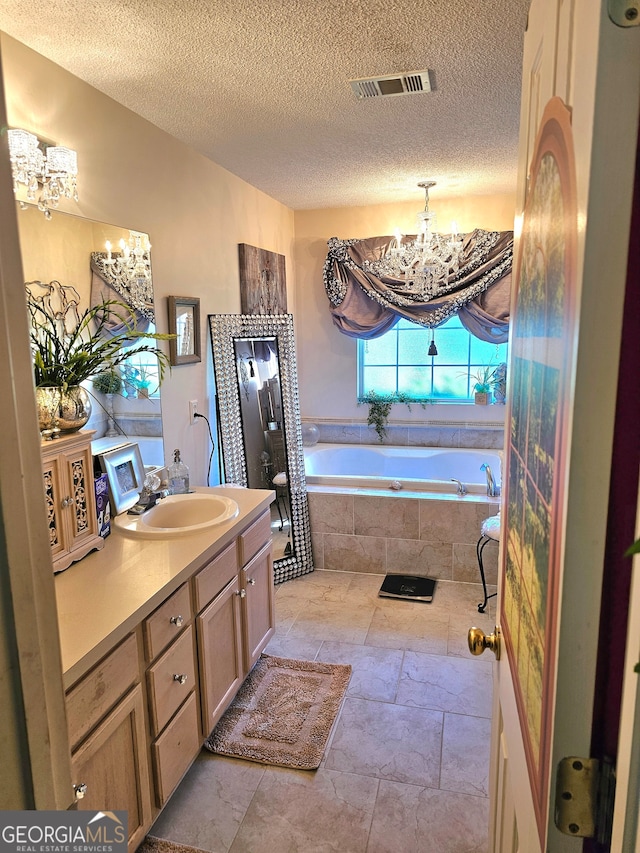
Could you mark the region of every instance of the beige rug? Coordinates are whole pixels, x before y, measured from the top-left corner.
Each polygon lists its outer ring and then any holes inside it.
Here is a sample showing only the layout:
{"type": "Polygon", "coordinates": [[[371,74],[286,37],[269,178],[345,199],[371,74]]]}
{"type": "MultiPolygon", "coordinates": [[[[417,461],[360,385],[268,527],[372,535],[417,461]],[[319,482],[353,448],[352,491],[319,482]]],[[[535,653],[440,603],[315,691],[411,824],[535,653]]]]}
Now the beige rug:
{"type": "Polygon", "coordinates": [[[351,675],[351,666],[302,661],[262,655],[244,683],[232,704],[227,710],[205,743],[205,747],[217,754],[241,758],[262,763],[302,769],[316,769],[320,764],[331,729],[337,715],[351,675]]]}

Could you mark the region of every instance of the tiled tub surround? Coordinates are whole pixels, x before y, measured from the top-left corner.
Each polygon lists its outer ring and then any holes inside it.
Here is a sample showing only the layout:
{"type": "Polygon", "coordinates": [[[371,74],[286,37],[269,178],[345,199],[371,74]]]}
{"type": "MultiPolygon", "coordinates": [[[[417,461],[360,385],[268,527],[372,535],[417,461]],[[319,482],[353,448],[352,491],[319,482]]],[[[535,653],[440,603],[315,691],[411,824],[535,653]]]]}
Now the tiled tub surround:
{"type": "MultiPolygon", "coordinates": [[[[392,492],[379,490],[331,489],[308,485],[308,493],[314,565],[318,569],[384,574],[388,572],[411,574],[449,580],[480,584],[476,550],[482,521],[498,512],[501,499],[477,495],[458,496],[424,492],[392,492]]],[[[484,551],[483,557],[487,584],[497,583],[498,546],[490,543],[484,551]]]]}
{"type": "MultiPolygon", "coordinates": [[[[480,423],[466,422],[389,423],[386,428],[386,435],[382,443],[387,445],[462,448],[502,449],[504,445],[504,406],[496,406],[496,421],[480,423]]],[[[358,444],[377,445],[381,443],[373,427],[368,426],[366,422],[336,421],[303,419],[303,423],[314,423],[319,429],[319,443],[358,444]]]]}

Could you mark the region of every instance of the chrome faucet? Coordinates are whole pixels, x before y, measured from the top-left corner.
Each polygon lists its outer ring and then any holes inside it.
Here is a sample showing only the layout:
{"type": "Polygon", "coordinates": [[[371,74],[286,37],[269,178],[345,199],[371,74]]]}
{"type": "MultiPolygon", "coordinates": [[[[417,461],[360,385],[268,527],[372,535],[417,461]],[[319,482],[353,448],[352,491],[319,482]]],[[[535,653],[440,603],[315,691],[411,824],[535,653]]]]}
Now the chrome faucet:
{"type": "Polygon", "coordinates": [[[449,481],[457,483],[457,489],[456,494],[459,496],[464,496],[467,494],[467,490],[464,484],[459,480],[451,477],[449,481]]]}
{"type": "Polygon", "coordinates": [[[146,475],[142,490],[139,494],[138,502],[129,510],[129,514],[140,515],[155,506],[158,501],[169,495],[169,490],[161,488],[161,479],[154,473],[146,475]]]}
{"type": "Polygon", "coordinates": [[[496,483],[490,467],[487,463],[483,463],[480,468],[481,471],[485,471],[486,475],[487,485],[487,496],[496,497],[500,495],[500,489],[496,483]]]}

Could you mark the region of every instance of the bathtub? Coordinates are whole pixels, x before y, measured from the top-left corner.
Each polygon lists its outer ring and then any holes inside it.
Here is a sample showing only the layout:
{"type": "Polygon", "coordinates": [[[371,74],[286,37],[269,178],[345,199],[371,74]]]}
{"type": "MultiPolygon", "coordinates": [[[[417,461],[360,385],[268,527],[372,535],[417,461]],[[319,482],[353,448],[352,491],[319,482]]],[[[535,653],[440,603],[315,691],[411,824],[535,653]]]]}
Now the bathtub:
{"type": "Polygon", "coordinates": [[[402,491],[446,493],[455,493],[458,488],[452,477],[462,482],[469,494],[486,494],[487,484],[485,472],[480,469],[483,463],[489,464],[497,485],[501,483],[501,453],[496,450],[359,445],[343,444],[318,444],[304,449],[306,482],[310,485],[343,488],[370,489],[390,489],[391,483],[400,482],[402,491]]]}
{"type": "Polygon", "coordinates": [[[91,442],[92,454],[95,456],[106,451],[111,450],[124,444],[134,443],[138,444],[145,467],[150,468],[161,468],[165,466],[163,437],[135,436],[127,436],[121,435],[119,436],[99,438],[91,442]]]}

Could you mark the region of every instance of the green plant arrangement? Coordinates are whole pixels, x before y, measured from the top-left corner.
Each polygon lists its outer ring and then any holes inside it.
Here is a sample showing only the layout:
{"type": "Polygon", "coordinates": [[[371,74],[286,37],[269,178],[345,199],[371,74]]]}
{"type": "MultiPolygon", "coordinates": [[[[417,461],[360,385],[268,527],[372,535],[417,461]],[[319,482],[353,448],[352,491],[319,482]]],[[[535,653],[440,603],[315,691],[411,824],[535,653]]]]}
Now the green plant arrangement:
{"type": "Polygon", "coordinates": [[[132,384],[136,387],[139,396],[149,396],[149,389],[152,383],[152,381],[146,369],[142,366],[134,369],[134,374],[131,380],[132,384]]]}
{"type": "Polygon", "coordinates": [[[469,374],[471,380],[473,384],[474,391],[477,393],[491,393],[496,372],[496,368],[490,364],[482,367],[476,371],[469,374]]]}
{"type": "Polygon", "coordinates": [[[104,394],[120,394],[123,384],[120,374],[114,370],[112,371],[105,371],[98,374],[93,378],[92,383],[95,390],[104,394]]]}
{"type": "Polygon", "coordinates": [[[358,398],[358,404],[368,404],[369,409],[367,422],[369,426],[373,426],[381,444],[386,436],[386,427],[391,408],[394,403],[404,403],[410,409],[410,403],[418,402],[425,409],[427,401],[415,400],[402,393],[384,394],[379,394],[374,391],[372,391],[358,398]]]}
{"type": "Polygon", "coordinates": [[[27,302],[30,319],[30,338],[36,387],[59,387],[64,391],[102,373],[114,374],[116,367],[124,362],[133,354],[143,352],[153,354],[158,362],[159,378],[162,383],[166,369],[169,365],[168,357],[152,343],[141,343],[137,346],[123,349],[123,345],[138,340],[168,340],[176,336],[165,334],[143,332],[137,329],[130,310],[126,304],[117,300],[106,300],[84,311],[70,329],[60,322],[60,318],[48,312],[41,301],[37,299],[27,290],[27,302]],[[114,318],[124,325],[126,330],[113,336],[107,331],[109,320],[114,318]]]}

